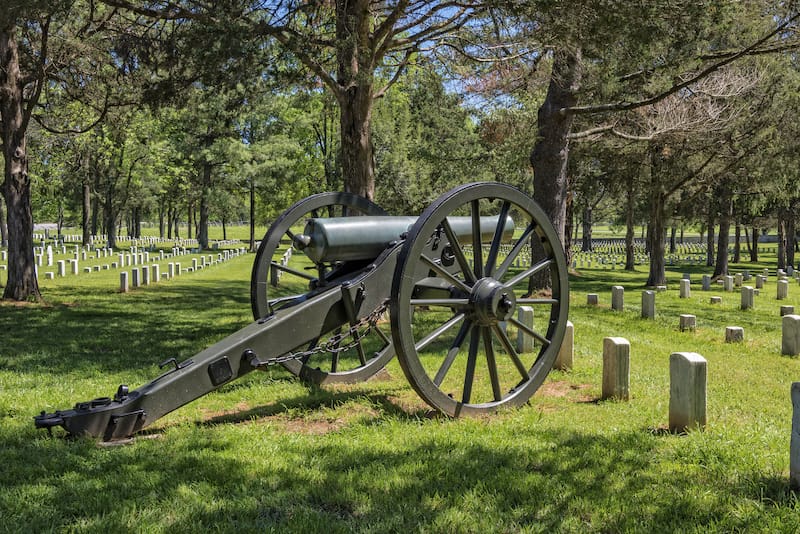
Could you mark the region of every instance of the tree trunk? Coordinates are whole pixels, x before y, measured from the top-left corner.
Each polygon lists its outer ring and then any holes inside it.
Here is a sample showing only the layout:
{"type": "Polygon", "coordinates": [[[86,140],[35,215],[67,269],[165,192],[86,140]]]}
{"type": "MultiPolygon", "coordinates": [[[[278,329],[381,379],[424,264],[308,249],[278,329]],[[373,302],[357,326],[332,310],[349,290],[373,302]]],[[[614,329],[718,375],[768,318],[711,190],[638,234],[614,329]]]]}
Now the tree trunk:
{"type": "Polygon", "coordinates": [[[675,254],[676,252],[676,242],[677,228],[673,225],[670,229],[670,246],[669,250],[670,254],[675,254]]]}
{"type": "Polygon", "coordinates": [[[159,237],[163,239],[165,238],[166,224],[165,225],[166,215],[166,208],[165,203],[163,199],[161,199],[158,206],[159,233],[159,237]]]}
{"type": "Polygon", "coordinates": [[[189,201],[187,205],[187,239],[192,239],[193,232],[192,228],[193,220],[193,212],[194,210],[192,201],[189,201]]]}
{"type": "Polygon", "coordinates": [[[82,243],[87,246],[90,242],[91,236],[91,230],[90,226],[91,220],[92,194],[91,196],[91,183],[87,175],[84,179],[82,186],[82,219],[81,223],[82,233],[82,243]]]}
{"type": "Polygon", "coordinates": [[[758,229],[754,226],[752,229],[752,243],[750,251],[750,262],[758,262],[758,229]]]}
{"type": "Polygon", "coordinates": [[[11,25],[0,29],[0,123],[2,127],[2,142],[4,161],[4,180],[2,184],[2,192],[7,212],[8,238],[8,266],[7,282],[2,298],[20,301],[32,298],[41,299],[35,268],[33,250],[33,219],[31,205],[31,184],[28,172],[27,142],[24,109],[23,81],[21,77],[15,27],[11,25]]]}
{"type": "Polygon", "coordinates": [[[593,215],[593,211],[591,206],[588,205],[584,208],[582,220],[582,252],[590,252],[592,249],[592,235],[593,215]]]}
{"type": "Polygon", "coordinates": [[[0,193],[0,247],[8,247],[8,229],[7,222],[4,205],[3,195],[0,193]]]}
{"type": "Polygon", "coordinates": [[[715,219],[714,212],[711,206],[709,206],[707,216],[707,223],[708,233],[706,239],[706,249],[707,251],[706,266],[714,266],[714,235],[715,219]]]}
{"type": "Polygon", "coordinates": [[[652,145],[650,149],[650,217],[648,238],[650,242],[650,265],[648,279],[645,286],[654,287],[666,284],[665,266],[666,216],[665,212],[666,196],[662,182],[662,175],[664,171],[660,162],[662,157],[659,145],[652,145]]]}
{"type": "Polygon", "coordinates": [[[737,220],[737,222],[735,225],[735,235],[734,250],[733,263],[741,263],[741,239],[742,227],[737,220]]]}
{"type": "Polygon", "coordinates": [[[786,218],[785,209],[780,209],[778,213],[778,239],[777,262],[777,269],[786,269],[786,223],[785,225],[786,218]]]}
{"type": "Polygon", "coordinates": [[[567,169],[569,146],[568,136],[571,130],[573,119],[572,114],[565,114],[561,110],[575,105],[577,101],[576,94],[581,84],[581,50],[570,51],[559,48],[554,53],[552,70],[547,93],[544,101],[538,111],[537,122],[539,137],[530,155],[530,161],[534,170],[533,184],[534,188],[533,197],[551,220],[564,246],[568,246],[568,240],[565,235],[567,194],[569,187],[567,169]]]}
{"type": "Polygon", "coordinates": [[[255,235],[255,180],[252,176],[249,183],[249,210],[250,242],[250,252],[256,252],[255,235]]]}
{"type": "Polygon", "coordinates": [[[199,210],[199,224],[197,234],[198,243],[201,250],[208,249],[209,241],[208,229],[209,217],[209,204],[211,192],[211,162],[204,162],[201,172],[201,190],[199,210]]]}
{"type": "Polygon", "coordinates": [[[104,225],[106,229],[107,237],[107,244],[108,248],[116,248],[116,240],[117,234],[116,219],[117,215],[114,209],[114,188],[110,185],[106,189],[106,196],[104,206],[104,225]]]}
{"type": "Polygon", "coordinates": [[[633,187],[634,187],[633,173],[628,175],[627,184],[626,211],[626,226],[625,247],[626,257],[625,270],[631,271],[635,270],[634,238],[635,234],[634,221],[634,214],[635,204],[633,187]]]}
{"type": "Polygon", "coordinates": [[[729,236],[732,217],[733,203],[731,192],[727,188],[723,188],[717,196],[720,205],[719,230],[717,244],[717,257],[713,277],[723,276],[728,274],[728,254],[729,236]]]}
{"type": "Polygon", "coordinates": [[[791,266],[794,267],[795,247],[796,237],[796,228],[795,224],[794,213],[790,210],[786,222],[786,260],[787,266],[791,266]]]}

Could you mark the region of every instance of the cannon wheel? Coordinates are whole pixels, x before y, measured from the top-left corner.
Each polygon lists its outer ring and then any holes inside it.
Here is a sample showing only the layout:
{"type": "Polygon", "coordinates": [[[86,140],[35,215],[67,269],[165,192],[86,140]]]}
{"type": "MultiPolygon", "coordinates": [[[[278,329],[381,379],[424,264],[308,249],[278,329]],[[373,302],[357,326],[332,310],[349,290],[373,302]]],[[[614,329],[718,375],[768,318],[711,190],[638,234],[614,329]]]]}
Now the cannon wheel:
{"type": "Polygon", "coordinates": [[[561,345],[566,327],[568,307],[568,275],[564,254],[555,230],[543,211],[532,199],[511,186],[490,182],[460,186],[443,195],[425,210],[411,229],[400,253],[392,285],[391,314],[392,335],[402,369],[416,392],[434,408],[451,416],[474,415],[525,404],[541,385],[553,364],[561,345]],[[482,236],[478,217],[500,215],[500,222],[510,215],[514,221],[515,231],[510,243],[502,244],[503,223],[482,236]],[[471,217],[472,223],[469,237],[457,237],[447,220],[450,215],[471,217]],[[533,327],[517,318],[520,305],[534,308],[533,327]],[[533,344],[533,348],[517,347],[518,337],[533,344]],[[528,296],[531,277],[536,283],[532,287],[544,287],[528,296]]]}
{"type": "MultiPolygon", "coordinates": [[[[360,196],[343,192],[329,192],[312,195],[294,204],[281,214],[269,228],[259,246],[254,263],[251,278],[251,302],[253,314],[256,320],[270,314],[272,310],[304,295],[296,293],[298,285],[305,284],[308,291],[309,285],[326,276],[335,266],[328,263],[314,263],[301,252],[294,251],[295,258],[284,265],[282,259],[287,244],[291,244],[295,234],[309,218],[357,215],[386,215],[385,211],[377,205],[360,196]]],[[[303,359],[283,362],[284,367],[305,381],[317,384],[336,383],[351,383],[363,381],[375,374],[393,357],[394,353],[389,337],[376,327],[369,337],[360,340],[350,351],[359,355],[353,358],[338,352],[321,352],[312,354],[303,359]]],[[[299,347],[294,352],[302,351],[311,352],[315,344],[299,347]]]]}

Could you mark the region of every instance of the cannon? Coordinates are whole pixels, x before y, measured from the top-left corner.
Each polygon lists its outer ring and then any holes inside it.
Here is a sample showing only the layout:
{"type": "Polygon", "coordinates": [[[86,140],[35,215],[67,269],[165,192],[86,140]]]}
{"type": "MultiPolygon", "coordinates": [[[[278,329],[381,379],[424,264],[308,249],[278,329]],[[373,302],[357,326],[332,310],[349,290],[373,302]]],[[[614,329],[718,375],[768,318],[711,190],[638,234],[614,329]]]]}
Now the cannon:
{"type": "Polygon", "coordinates": [[[251,302],[254,322],[182,362],[172,357],[160,365],[167,371],[135,390],[121,384],[114,395],[78,403],[71,409],[42,413],[33,419],[37,428],[63,427],[69,435],[86,435],[107,441],[128,438],[166,414],[245,375],[272,365],[281,365],[301,379],[320,385],[364,381],[382,369],[395,355],[412,388],[435,410],[452,417],[481,414],[526,404],[545,379],[559,351],[566,327],[568,308],[568,278],[565,257],[556,232],[538,204],[516,188],[493,181],[459,186],[438,198],[417,217],[394,217],[367,199],[348,193],[322,193],[300,200],[279,216],[267,231],[256,254],[251,277],[251,302]],[[517,311],[522,306],[533,308],[533,322],[520,320],[517,311]]]}

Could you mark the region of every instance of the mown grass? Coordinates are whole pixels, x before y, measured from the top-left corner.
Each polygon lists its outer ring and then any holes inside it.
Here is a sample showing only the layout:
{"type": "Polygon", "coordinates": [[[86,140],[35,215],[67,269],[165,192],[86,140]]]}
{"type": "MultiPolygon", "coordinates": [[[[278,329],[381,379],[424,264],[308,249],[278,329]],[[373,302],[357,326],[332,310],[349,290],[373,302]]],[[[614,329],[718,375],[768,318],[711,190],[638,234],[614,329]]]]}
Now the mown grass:
{"type": "Polygon", "coordinates": [[[127,446],[104,447],[88,440],[66,440],[34,429],[32,416],[44,409],[69,408],[74,402],[112,394],[121,382],[137,386],[160,374],[156,364],[170,357],[185,358],[248,323],[250,256],[126,294],[118,294],[118,277],[101,273],[43,282],[47,304],[0,305],[0,531],[106,532],[120,529],[149,532],[352,532],[732,532],[797,532],[800,528],[796,493],[787,488],[791,417],[790,384],[800,378],[800,360],[780,355],[780,304],[800,305],[800,287],[793,281],[787,301],[775,301],[775,276],[771,277],[750,311],[739,311],[739,293],[700,292],[698,267],[690,299],[678,299],[678,280],[687,267],[670,270],[668,290],[657,295],[655,321],[639,318],[646,273],[587,269],[572,276],[571,319],[575,326],[575,368],[568,372],[554,371],[527,407],[483,418],[452,420],[432,416],[408,385],[395,359],[374,379],[357,385],[320,388],[304,385],[279,368],[250,375],[167,416],[127,446]],[[708,425],[704,430],[676,436],[667,432],[670,352],[694,350],[708,359],[708,425]],[[631,401],[599,401],[602,372],[602,339],[613,334],[631,342],[631,401]],[[626,311],[610,310],[611,285],[626,287],[626,311]],[[726,325],[743,326],[746,342],[735,345],[723,343],[726,325]],[[678,331],[679,313],[697,314],[696,332],[678,331]],[[600,293],[600,307],[586,306],[588,292],[600,293]],[[723,296],[723,305],[709,305],[710,294],[723,296]]]}

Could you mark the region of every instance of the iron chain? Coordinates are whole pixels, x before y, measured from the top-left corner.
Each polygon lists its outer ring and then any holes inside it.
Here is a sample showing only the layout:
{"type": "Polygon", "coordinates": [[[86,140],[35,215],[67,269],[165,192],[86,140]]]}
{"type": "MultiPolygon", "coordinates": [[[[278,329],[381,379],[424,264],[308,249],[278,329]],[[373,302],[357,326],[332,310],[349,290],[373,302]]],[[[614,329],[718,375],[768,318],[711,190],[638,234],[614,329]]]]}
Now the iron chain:
{"type": "Polygon", "coordinates": [[[372,311],[360,319],[346,330],[332,336],[324,343],[305,351],[291,352],[284,355],[263,360],[253,357],[250,362],[253,367],[265,367],[285,363],[290,361],[307,359],[316,354],[327,353],[333,354],[345,352],[354,348],[359,344],[361,339],[367,336],[376,325],[388,308],[388,299],[372,311]],[[354,338],[349,343],[342,345],[342,341],[350,337],[354,338]]]}

